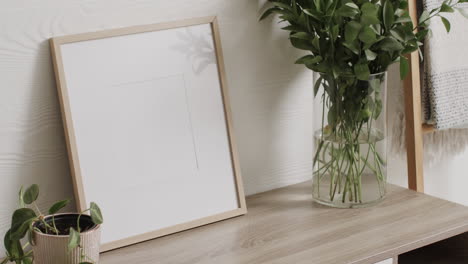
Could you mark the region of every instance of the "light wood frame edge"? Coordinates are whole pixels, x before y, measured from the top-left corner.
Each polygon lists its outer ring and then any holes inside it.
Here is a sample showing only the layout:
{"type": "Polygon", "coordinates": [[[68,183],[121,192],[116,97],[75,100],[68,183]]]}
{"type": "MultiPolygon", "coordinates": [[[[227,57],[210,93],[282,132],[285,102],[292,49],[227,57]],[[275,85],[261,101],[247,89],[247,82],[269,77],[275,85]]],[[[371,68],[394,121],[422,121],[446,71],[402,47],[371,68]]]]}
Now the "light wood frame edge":
{"type": "Polygon", "coordinates": [[[231,158],[236,187],[239,208],[233,210],[210,216],[154,231],[107,243],[101,245],[101,252],[103,252],[163,236],[182,231],[242,215],[247,214],[247,209],[240,168],[237,149],[235,142],[232,124],[231,111],[228,95],[227,82],[218,24],[215,16],[211,16],[156,24],[136,26],[65,36],[51,38],[50,43],[54,69],[56,78],[56,82],[64,127],[70,166],[73,181],[73,185],[76,201],[77,208],[80,212],[87,208],[86,199],[84,193],[82,178],[73,125],[68,97],[68,93],[60,48],[60,45],[68,43],[128,35],[203,24],[210,24],[212,30],[216,56],[225,117],[230,149],[231,158]]]}
{"type": "MultiPolygon", "coordinates": [[[[404,81],[404,86],[405,108],[407,162],[408,170],[408,187],[413,190],[420,192],[424,192],[423,163],[423,128],[421,98],[421,81],[419,55],[417,51],[407,55],[410,65],[410,74],[404,81]]],[[[417,0],[409,0],[408,3],[409,4],[408,8],[414,24],[417,24],[418,19],[417,6],[417,0]]]]}

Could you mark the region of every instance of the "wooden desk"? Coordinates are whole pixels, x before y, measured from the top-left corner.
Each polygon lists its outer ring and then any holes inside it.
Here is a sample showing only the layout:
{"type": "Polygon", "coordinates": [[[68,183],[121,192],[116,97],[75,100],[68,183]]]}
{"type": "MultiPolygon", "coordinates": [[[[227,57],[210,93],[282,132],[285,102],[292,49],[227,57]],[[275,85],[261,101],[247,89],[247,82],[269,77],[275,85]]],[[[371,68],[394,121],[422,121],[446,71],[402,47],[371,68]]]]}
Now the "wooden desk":
{"type": "Polygon", "coordinates": [[[152,263],[191,264],[203,263],[216,264],[251,264],[272,263],[299,264],[303,263],[314,264],[375,263],[421,247],[468,231],[468,208],[460,205],[391,185],[387,199],[374,207],[361,209],[334,209],[321,206],[312,202],[311,195],[311,181],[251,196],[247,201],[249,211],[248,215],[190,230],[102,254],[100,264],[148,264],[152,263]]]}

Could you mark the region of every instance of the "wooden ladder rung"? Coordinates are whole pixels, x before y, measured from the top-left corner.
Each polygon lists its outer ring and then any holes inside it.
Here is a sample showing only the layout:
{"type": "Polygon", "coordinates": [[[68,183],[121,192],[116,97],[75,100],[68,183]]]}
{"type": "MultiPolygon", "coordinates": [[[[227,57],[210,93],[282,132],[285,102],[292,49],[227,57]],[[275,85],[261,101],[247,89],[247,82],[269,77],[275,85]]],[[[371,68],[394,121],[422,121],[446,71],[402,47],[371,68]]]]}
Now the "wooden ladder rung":
{"type": "Polygon", "coordinates": [[[435,131],[435,129],[433,125],[424,123],[423,125],[422,123],[422,127],[423,133],[428,134],[426,133],[431,133],[435,131]]]}

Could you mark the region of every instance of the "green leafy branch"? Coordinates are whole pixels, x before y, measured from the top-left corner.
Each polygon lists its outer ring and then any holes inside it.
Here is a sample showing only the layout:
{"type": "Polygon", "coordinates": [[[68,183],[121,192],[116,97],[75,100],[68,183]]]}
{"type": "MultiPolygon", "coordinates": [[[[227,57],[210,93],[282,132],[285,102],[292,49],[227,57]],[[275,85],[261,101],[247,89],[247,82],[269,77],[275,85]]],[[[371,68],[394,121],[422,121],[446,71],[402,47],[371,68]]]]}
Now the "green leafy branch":
{"type": "Polygon", "coordinates": [[[303,64],[308,68],[317,72],[332,74],[334,76],[354,76],[359,80],[367,80],[369,75],[386,71],[390,65],[400,61],[401,75],[402,79],[408,74],[409,66],[404,55],[420,50],[424,39],[429,32],[429,21],[435,17],[440,17],[448,33],[451,27],[449,20],[441,14],[446,13],[451,13],[457,10],[466,16],[466,12],[462,9],[455,7],[461,3],[466,3],[468,0],[445,0],[441,6],[430,11],[423,12],[417,25],[414,25],[408,11],[408,0],[268,0],[273,6],[264,12],[260,19],[262,20],[273,14],[279,14],[280,20],[289,24],[282,28],[290,32],[290,39],[293,46],[299,49],[310,51],[311,54],[298,59],[296,63],[303,64]]]}

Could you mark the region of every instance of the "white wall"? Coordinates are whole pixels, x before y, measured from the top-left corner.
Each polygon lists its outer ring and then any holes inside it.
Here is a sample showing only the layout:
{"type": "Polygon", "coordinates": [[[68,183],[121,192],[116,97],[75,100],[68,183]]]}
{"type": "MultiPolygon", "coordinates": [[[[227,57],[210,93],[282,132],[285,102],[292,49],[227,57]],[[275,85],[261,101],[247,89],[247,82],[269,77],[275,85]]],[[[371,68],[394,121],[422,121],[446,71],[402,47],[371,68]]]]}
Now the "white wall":
{"type": "MultiPolygon", "coordinates": [[[[237,138],[246,193],[250,194],[306,180],[311,177],[312,144],[311,133],[311,73],[293,63],[300,54],[290,46],[286,35],[281,32],[276,23],[269,21],[258,23],[259,3],[254,0],[173,0],[169,1],[137,0],[16,0],[0,2],[0,224],[0,240],[9,227],[11,214],[16,205],[18,188],[22,185],[40,184],[42,191],[39,207],[46,208],[52,201],[73,196],[61,120],[48,43],[49,37],[113,28],[213,15],[218,16],[232,106],[235,134],[237,138]]],[[[4,255],[2,244],[0,256],[4,255]]]]}
{"type": "MultiPolygon", "coordinates": [[[[312,147],[312,104],[311,73],[293,63],[300,53],[291,48],[286,35],[278,29],[278,24],[269,22],[257,23],[259,3],[255,0],[173,0],[169,1],[137,0],[16,0],[0,2],[0,231],[1,239],[9,226],[11,212],[15,209],[17,191],[21,185],[40,183],[43,194],[40,201],[40,207],[45,208],[51,201],[73,196],[61,120],[47,40],[54,36],[203,16],[218,15],[232,105],[235,131],[246,192],[250,194],[310,179],[311,173],[312,147]]],[[[428,193],[463,203],[468,205],[468,196],[465,191],[468,181],[468,152],[451,161],[445,161],[426,168],[426,188],[428,193]]],[[[406,164],[402,157],[389,156],[389,180],[406,186],[406,164]]],[[[399,89],[398,74],[393,69],[390,88],[399,89]]]]}

